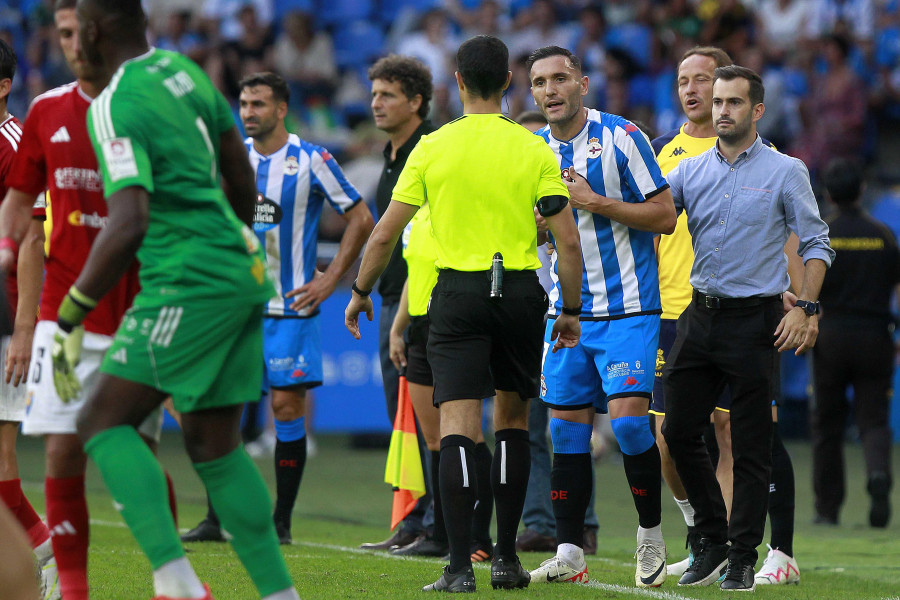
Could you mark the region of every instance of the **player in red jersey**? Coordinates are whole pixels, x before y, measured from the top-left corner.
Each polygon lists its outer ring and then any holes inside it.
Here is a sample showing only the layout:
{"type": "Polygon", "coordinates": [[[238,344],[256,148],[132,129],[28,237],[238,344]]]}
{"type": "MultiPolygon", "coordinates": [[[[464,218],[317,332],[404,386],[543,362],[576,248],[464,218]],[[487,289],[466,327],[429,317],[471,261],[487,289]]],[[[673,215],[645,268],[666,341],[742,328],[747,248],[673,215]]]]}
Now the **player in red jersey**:
{"type": "MultiPolygon", "coordinates": [[[[53,555],[48,528],[40,518],[21,489],[16,453],[16,441],[18,429],[25,416],[26,398],[24,386],[18,386],[7,378],[0,379],[0,498],[25,531],[41,570],[43,598],[59,598],[56,564],[53,555]]],[[[17,64],[16,52],[5,42],[0,39],[0,197],[4,197],[8,188],[7,182],[22,135],[21,123],[7,111],[7,101],[17,64]]],[[[16,312],[18,296],[15,264],[6,277],[6,296],[12,318],[18,317],[33,329],[36,299],[31,299],[30,309],[23,301],[22,315],[16,312]]],[[[12,344],[12,338],[5,335],[0,340],[0,362],[5,363],[12,344]]],[[[33,249],[25,248],[19,257],[25,270],[35,263],[33,249]]],[[[8,249],[14,253],[19,249],[7,242],[8,249]]]]}
{"type": "MultiPolygon", "coordinates": [[[[87,131],[86,117],[92,98],[99,93],[92,68],[84,59],[78,42],[75,0],[56,0],[55,20],[64,56],[78,80],[38,96],[31,104],[8,185],[10,189],[0,210],[0,267],[9,270],[13,256],[3,245],[12,246],[17,240],[38,238],[43,243],[43,224],[33,218],[29,224],[13,217],[11,208],[24,203],[46,189],[50,199],[53,223],[40,302],[39,322],[34,332],[29,366],[27,352],[19,353],[8,361],[7,372],[15,380],[26,374],[29,403],[23,426],[23,433],[46,436],[46,473],[45,488],[48,522],[63,595],[68,600],[88,600],[87,557],[89,526],[84,490],[85,454],[75,432],[75,417],[99,376],[99,365],[124,314],[139,288],[136,263],[84,322],[85,330],[83,350],[76,372],[83,388],[77,399],[64,404],[54,387],[51,351],[59,305],[84,265],[92,244],[106,222],[107,212],[98,165],[87,131]]],[[[153,447],[159,436],[161,416],[158,411],[138,429],[153,447]]],[[[39,269],[36,277],[19,275],[20,294],[36,293],[41,284],[39,269]]]]}

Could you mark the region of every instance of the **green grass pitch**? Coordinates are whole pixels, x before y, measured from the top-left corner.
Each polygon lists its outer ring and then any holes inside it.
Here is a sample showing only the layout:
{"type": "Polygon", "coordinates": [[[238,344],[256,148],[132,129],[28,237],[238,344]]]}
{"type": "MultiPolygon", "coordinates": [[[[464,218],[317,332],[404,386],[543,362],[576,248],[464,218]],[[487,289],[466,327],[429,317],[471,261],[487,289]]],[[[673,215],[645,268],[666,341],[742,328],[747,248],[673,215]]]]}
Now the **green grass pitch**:
{"type": "MultiPolygon", "coordinates": [[[[386,451],[350,451],[346,438],[319,436],[318,454],[309,460],[294,515],[292,547],[284,547],[284,555],[302,599],[420,599],[428,596],[418,590],[438,577],[442,564],[438,559],[404,559],[358,550],[359,543],[387,538],[390,507],[390,489],[382,481],[386,451]]],[[[812,526],[810,455],[808,443],[789,444],[797,475],[797,504],[795,550],[801,573],[800,586],[757,587],[756,597],[785,599],[830,599],[900,600],[900,515],[886,530],[873,530],[866,525],[868,507],[860,447],[848,446],[848,496],[839,527],[812,526]]],[[[493,591],[489,584],[489,567],[477,564],[478,595],[568,599],[655,598],[674,600],[689,598],[720,598],[724,593],[716,588],[680,588],[671,580],[655,590],[638,590],[633,585],[636,517],[621,465],[609,460],[596,466],[597,510],[600,520],[598,556],[588,558],[591,585],[536,585],[524,591],[493,591]]],[[[153,595],[150,567],[115,509],[97,470],[89,464],[87,487],[91,518],[90,582],[92,600],[146,600],[153,595]]],[[[190,544],[188,556],[203,581],[208,581],[217,600],[242,600],[259,598],[235,555],[228,544],[190,544]]],[[[194,526],[205,512],[205,498],[199,480],[191,468],[178,434],[165,434],[160,448],[161,461],[175,479],[182,530],[194,526]]],[[[40,440],[21,438],[19,444],[19,459],[24,489],[38,510],[42,510],[43,449],[40,440]]],[[[670,562],[683,558],[684,528],[682,516],[664,487],[663,530],[669,546],[670,562]]],[[[523,565],[534,569],[548,555],[522,554],[523,565]]],[[[257,462],[274,492],[271,459],[257,462]]],[[[758,568],[767,552],[763,544],[758,568]]],[[[900,505],[895,491],[894,506],[900,505]]]]}

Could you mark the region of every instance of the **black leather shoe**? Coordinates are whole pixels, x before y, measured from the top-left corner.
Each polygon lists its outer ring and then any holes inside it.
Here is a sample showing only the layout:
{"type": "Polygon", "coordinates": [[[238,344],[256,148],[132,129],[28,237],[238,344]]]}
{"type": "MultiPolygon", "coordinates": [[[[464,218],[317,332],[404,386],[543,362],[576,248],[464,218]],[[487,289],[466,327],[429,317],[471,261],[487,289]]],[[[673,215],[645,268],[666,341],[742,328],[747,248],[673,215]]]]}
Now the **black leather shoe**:
{"type": "Polygon", "coordinates": [[[816,514],[813,520],[813,524],[819,525],[836,526],[838,525],[838,521],[837,517],[830,516],[821,514],[816,514]]]}
{"type": "Polygon", "coordinates": [[[729,559],[724,579],[719,588],[725,591],[754,591],[756,586],[753,566],[747,562],[735,559],[729,559]]]}
{"type": "Polygon", "coordinates": [[[506,558],[494,556],[491,563],[491,584],[494,589],[512,589],[525,588],[529,585],[531,578],[530,573],[522,567],[518,557],[506,558]]]}
{"type": "Polygon", "coordinates": [[[544,535],[532,529],[526,528],[523,532],[518,535],[516,541],[516,552],[556,552],[557,548],[557,537],[544,535]]]}
{"type": "Polygon", "coordinates": [[[444,567],[441,577],[434,583],[427,585],[422,588],[423,591],[431,591],[453,593],[475,593],[476,587],[474,572],[471,566],[469,566],[459,573],[453,574],[449,572],[449,565],[444,567]]]}
{"type": "Polygon", "coordinates": [[[220,526],[207,519],[203,519],[197,526],[186,533],[180,536],[181,542],[224,542],[226,540],[220,526]]]}
{"type": "Polygon", "coordinates": [[[583,544],[582,548],[585,555],[596,555],[597,551],[597,528],[593,527],[585,526],[583,533],[583,544]]]}
{"type": "Polygon", "coordinates": [[[280,545],[292,545],[292,538],[290,529],[289,525],[275,521],[275,528],[276,532],[280,545]]]}
{"type": "Polygon", "coordinates": [[[364,543],[360,545],[360,549],[373,550],[389,550],[395,546],[400,547],[406,546],[415,541],[419,534],[410,533],[399,530],[390,537],[384,541],[373,543],[364,543]]]}
{"type": "Polygon", "coordinates": [[[431,538],[421,536],[413,542],[405,546],[392,548],[389,553],[396,556],[416,556],[443,557],[448,553],[449,547],[447,543],[439,542],[431,538]]]}
{"type": "Polygon", "coordinates": [[[699,552],[694,558],[693,562],[679,579],[678,586],[707,586],[718,580],[724,574],[727,561],[727,553],[729,548],[728,544],[716,544],[707,538],[702,538],[699,547],[699,552]]]}
{"type": "Polygon", "coordinates": [[[882,472],[872,474],[868,481],[867,490],[871,498],[869,517],[870,526],[877,528],[886,528],[889,522],[891,514],[890,497],[891,482],[889,474],[882,472]]]}

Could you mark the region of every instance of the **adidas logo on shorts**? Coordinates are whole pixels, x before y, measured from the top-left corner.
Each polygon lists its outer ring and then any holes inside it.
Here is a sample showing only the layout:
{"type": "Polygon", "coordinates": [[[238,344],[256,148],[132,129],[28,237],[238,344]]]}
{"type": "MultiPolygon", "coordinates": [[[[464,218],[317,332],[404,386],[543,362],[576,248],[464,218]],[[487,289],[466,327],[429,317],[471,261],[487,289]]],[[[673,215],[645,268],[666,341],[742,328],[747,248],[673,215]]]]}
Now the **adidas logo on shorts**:
{"type": "Polygon", "coordinates": [[[127,353],[124,347],[118,350],[110,356],[111,360],[118,362],[122,364],[127,364],[127,353]]]}

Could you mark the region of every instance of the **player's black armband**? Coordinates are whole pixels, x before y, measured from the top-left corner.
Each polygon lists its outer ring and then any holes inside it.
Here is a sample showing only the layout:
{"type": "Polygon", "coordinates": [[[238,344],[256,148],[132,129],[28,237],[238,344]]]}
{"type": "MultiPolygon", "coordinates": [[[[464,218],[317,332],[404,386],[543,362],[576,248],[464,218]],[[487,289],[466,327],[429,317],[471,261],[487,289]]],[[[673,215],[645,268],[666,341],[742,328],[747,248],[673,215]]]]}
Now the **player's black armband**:
{"type": "Polygon", "coordinates": [[[557,214],[563,210],[568,204],[568,198],[561,195],[543,196],[537,203],[539,214],[544,217],[549,217],[557,214]]]}

